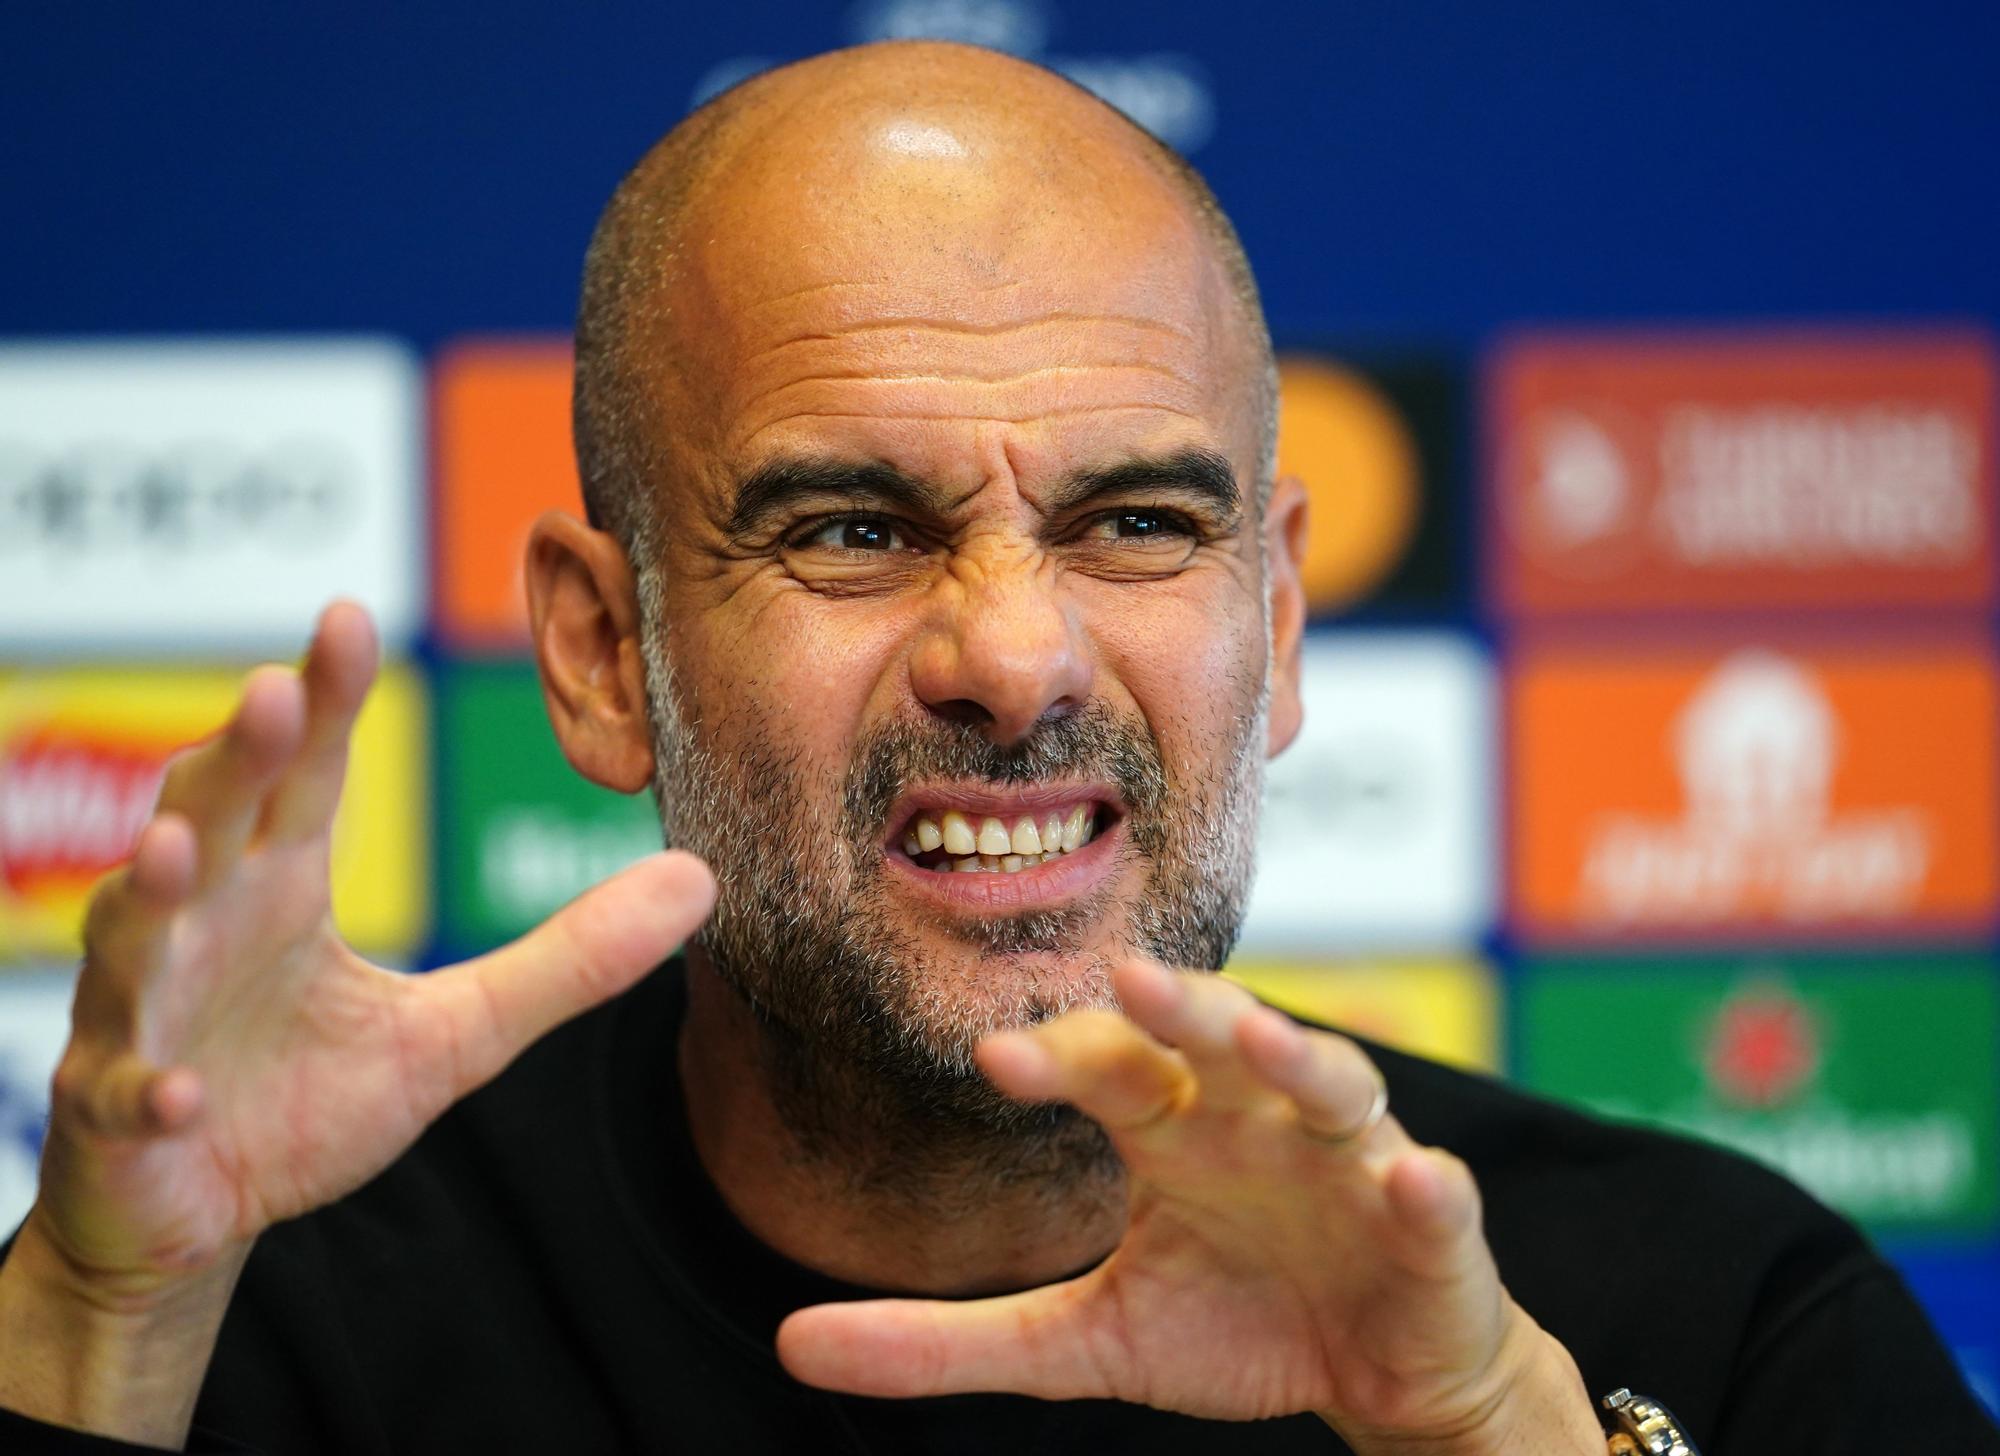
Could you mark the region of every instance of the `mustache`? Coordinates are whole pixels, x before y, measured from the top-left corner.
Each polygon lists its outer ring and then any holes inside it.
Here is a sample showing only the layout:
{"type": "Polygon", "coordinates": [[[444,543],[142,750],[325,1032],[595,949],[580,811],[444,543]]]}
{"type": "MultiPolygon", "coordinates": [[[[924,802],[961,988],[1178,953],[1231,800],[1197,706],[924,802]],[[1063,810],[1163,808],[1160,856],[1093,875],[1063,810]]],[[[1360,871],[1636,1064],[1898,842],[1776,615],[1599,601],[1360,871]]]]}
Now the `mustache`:
{"type": "Polygon", "coordinates": [[[859,745],[843,796],[843,818],[851,839],[861,843],[876,834],[909,783],[926,779],[951,779],[1009,787],[1062,778],[1100,779],[1115,785],[1130,812],[1135,832],[1157,824],[1169,791],[1160,749],[1148,730],[1118,716],[1100,702],[1072,712],[1043,718],[1025,738],[1011,744],[995,744],[978,724],[940,719],[895,721],[875,731],[859,745]]]}

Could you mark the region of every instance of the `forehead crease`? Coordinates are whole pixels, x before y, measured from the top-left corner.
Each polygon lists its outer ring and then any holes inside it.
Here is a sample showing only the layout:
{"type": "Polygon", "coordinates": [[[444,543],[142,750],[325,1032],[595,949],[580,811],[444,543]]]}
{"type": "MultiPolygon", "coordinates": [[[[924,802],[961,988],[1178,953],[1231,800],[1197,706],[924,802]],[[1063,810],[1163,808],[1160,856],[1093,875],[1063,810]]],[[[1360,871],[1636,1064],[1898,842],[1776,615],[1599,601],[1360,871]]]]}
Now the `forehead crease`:
{"type": "Polygon", "coordinates": [[[917,382],[1001,385],[1110,371],[1127,371],[1149,374],[1187,385],[1193,383],[1185,371],[1171,366],[1115,357],[1098,360],[1078,360],[1068,363],[987,369],[971,363],[956,368],[936,359],[923,360],[922,366],[901,370],[890,368],[842,368],[837,365],[813,370],[774,388],[779,389],[820,382],[852,382],[863,386],[917,382]]]}
{"type": "Polygon", "coordinates": [[[1061,394],[1117,387],[1186,404],[1203,396],[1209,351],[1198,334],[1182,325],[1119,316],[1059,315],[979,328],[957,327],[950,321],[878,321],[789,334],[751,352],[729,389],[733,411],[752,411],[782,395],[820,389],[880,395],[905,386],[956,386],[972,391],[1061,394]]]}
{"type": "Polygon", "coordinates": [[[759,346],[744,362],[752,368],[789,351],[812,351],[813,347],[832,345],[851,357],[893,357],[920,353],[975,358],[996,348],[1041,349],[1079,357],[1088,354],[1111,360],[1162,361],[1202,347],[1208,329],[1141,315],[1063,311],[1031,317],[975,321],[937,313],[873,317],[852,322],[822,321],[800,324],[759,346]]]}
{"type": "Polygon", "coordinates": [[[773,341],[751,355],[726,389],[732,434],[747,444],[773,428],[801,418],[894,418],[898,420],[970,420],[1018,425],[1094,412],[1158,410],[1195,418],[1216,404],[1216,384],[1199,319],[1191,325],[1137,314],[1056,313],[999,322],[927,318],[880,318],[843,324],[816,319],[811,330],[766,334],[773,341]]]}
{"type": "Polygon", "coordinates": [[[838,409],[797,409],[762,420],[745,436],[745,445],[754,444],[758,435],[796,421],[812,419],[833,420],[895,420],[913,422],[1028,425],[1080,416],[1108,416],[1132,414],[1173,416],[1201,425],[1208,423],[1200,412],[1152,402],[1141,404],[1075,403],[1012,411],[1000,406],[984,410],[927,410],[922,407],[842,410],[838,409]]]}

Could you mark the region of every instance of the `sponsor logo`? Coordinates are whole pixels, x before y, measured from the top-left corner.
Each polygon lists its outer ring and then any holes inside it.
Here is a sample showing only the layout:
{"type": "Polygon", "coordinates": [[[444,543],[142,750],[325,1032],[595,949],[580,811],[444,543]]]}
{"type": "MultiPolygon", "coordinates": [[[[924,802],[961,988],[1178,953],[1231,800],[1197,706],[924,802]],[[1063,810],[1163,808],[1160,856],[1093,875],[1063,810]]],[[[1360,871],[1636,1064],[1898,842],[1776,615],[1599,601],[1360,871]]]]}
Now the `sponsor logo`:
{"type": "Polygon", "coordinates": [[[1982,655],[1939,653],[1890,659],[1820,658],[1746,647],[1705,665],[1680,658],[1654,663],[1530,657],[1516,677],[1512,702],[1516,910],[1525,930],[1605,932],[1761,924],[1794,927],[1983,919],[1993,913],[1995,893],[1993,774],[1989,760],[1996,705],[1992,669],[1982,655]]]}
{"type": "Polygon", "coordinates": [[[1681,1125],[1761,1157],[1844,1207],[1923,1210],[1947,1205],[1968,1184],[1977,1150],[1968,1120],[1949,1111],[1866,1116],[1837,1105],[1808,1103],[1823,1066],[1819,1017],[1799,992],[1781,979],[1749,979],[1728,994],[1700,1031],[1706,1097],[1701,1106],[1683,1110],[1681,1125]],[[1782,1119],[1747,1115],[1791,1111],[1782,1119]]]}
{"type": "Polygon", "coordinates": [[[17,897],[78,893],[126,857],[157,800],[166,757],[179,745],[97,732],[86,720],[69,726],[45,722],[26,727],[13,741],[0,745],[0,884],[17,897]]]}
{"type": "Polygon", "coordinates": [[[230,440],[170,440],[149,451],[111,440],[82,442],[52,452],[0,438],[0,552],[54,551],[84,555],[104,551],[199,552],[251,545],[297,554],[326,549],[357,524],[360,483],[353,455],[337,439],[300,437],[249,452],[230,440]]]}
{"type": "MultiPolygon", "coordinates": [[[[1213,135],[1216,122],[1215,91],[1199,66],[1189,57],[1171,53],[1064,55],[1045,50],[1055,17],[1050,7],[1027,0],[865,0],[850,10],[849,31],[856,44],[885,39],[937,39],[977,45],[1032,59],[1083,86],[1183,153],[1196,151],[1213,135]]],[[[713,65],[697,82],[689,103],[697,106],[750,76],[783,63],[783,57],[759,54],[732,56],[713,65]]]]}
{"type": "Polygon", "coordinates": [[[295,651],[327,599],[344,594],[367,604],[391,644],[412,639],[420,623],[418,376],[405,349],[385,342],[323,342],[0,346],[0,641],[45,651],[113,647],[295,651]]]}
{"type": "Polygon", "coordinates": [[[1280,362],[1279,474],[1300,477],[1310,493],[1309,537],[1302,573],[1310,609],[1317,613],[1352,604],[1381,585],[1408,549],[1422,506],[1422,483],[1416,445],[1398,412],[1365,378],[1330,361],[1290,356],[1280,362]]]}
{"type": "Polygon", "coordinates": [[[1674,821],[1613,814],[1600,819],[1584,870],[1585,895],[1594,912],[1619,921],[1681,911],[1702,918],[1750,903],[1769,903],[1782,918],[1816,918],[1831,914],[1895,915],[1911,908],[1931,865],[1931,835],[1922,810],[1907,806],[1834,814],[1830,803],[1837,731],[1832,707],[1810,671],[1784,655],[1749,649],[1729,658],[1704,682],[1674,724],[1672,748],[1683,789],[1684,813],[1674,821]]]}
{"type": "MultiPolygon", "coordinates": [[[[0,674],[0,955],[67,955],[79,950],[82,913],[94,883],[124,860],[153,810],[168,761],[178,749],[209,736],[225,722],[242,684],[237,674],[194,670],[58,671],[0,674]]],[[[384,672],[356,725],[347,781],[334,829],[332,875],[334,914],[345,936],[365,951],[404,953],[421,942],[428,922],[425,729],[420,680],[405,667],[384,672]]]]}
{"type": "Polygon", "coordinates": [[[1444,633],[1313,634],[1305,643],[1302,687],[1306,711],[1301,736],[1267,769],[1265,810],[1260,826],[1258,873],[1242,935],[1246,947],[1317,953],[1332,944],[1390,946],[1408,950],[1454,948],[1477,939],[1491,916],[1490,670],[1485,657],[1466,640],[1444,633]]]}
{"type": "Polygon", "coordinates": [[[1026,0],[864,0],[852,10],[850,26],[859,39],[946,39],[1020,55],[1037,54],[1045,47],[1050,29],[1046,6],[1026,0]]]}
{"type": "Polygon", "coordinates": [[[1870,338],[1548,339],[1524,341],[1505,353],[1494,370],[1492,479],[1503,529],[1494,535],[1496,577],[1506,606],[1531,613],[1637,607],[1851,606],[1864,603],[1977,604],[1992,600],[1995,358],[1989,342],[1974,336],[1870,338]]]}
{"type": "Polygon", "coordinates": [[[459,647],[526,647],[527,622],[523,567],[526,542],[535,517],[554,506],[580,512],[581,493],[572,446],[570,407],[572,354],[567,339],[463,340],[444,351],[436,363],[432,394],[437,542],[433,616],[440,632],[459,647]]]}
{"type": "Polygon", "coordinates": [[[1300,961],[1239,958],[1230,963],[1226,974],[1266,1001],[1294,1015],[1421,1056],[1474,1070],[1494,1071],[1498,1064],[1498,990],[1491,970],[1479,961],[1451,959],[1390,959],[1379,961],[1300,961]]]}
{"type": "Polygon", "coordinates": [[[621,823],[581,821],[548,808],[524,807],[500,812],[479,830],[479,895],[495,919],[526,928],[540,921],[583,890],[661,847],[661,832],[657,820],[620,815],[621,823]]]}
{"type": "Polygon", "coordinates": [[[1611,1115],[1653,1120],[1727,1145],[1770,1164],[1851,1215],[1889,1228],[1986,1230],[1995,1220],[1995,1103],[2000,1091],[1992,1047],[2000,1025],[2000,982],[1983,962],[1906,958],[1893,961],[1659,962],[1576,964],[1534,968],[1522,1002],[1523,1075],[1537,1089],[1582,1100],[1611,1115]],[[1603,1027],[1620,1025],[1652,1051],[1645,1057],[1605,1057],[1603,1027]]]}
{"type": "Polygon", "coordinates": [[[1729,996],[1708,1028],[1703,1061],[1709,1085],[1730,1105],[1758,1109],[1780,1106],[1792,1100],[1821,1068],[1821,1029],[1807,1006],[1780,983],[1768,985],[1751,984],[1729,996]]]}
{"type": "Polygon", "coordinates": [[[472,950],[519,934],[598,881],[660,847],[661,827],[647,796],[624,797],[590,785],[566,764],[548,726],[535,670],[525,663],[482,663],[450,666],[439,682],[440,733],[454,750],[443,763],[441,928],[455,949],[472,950]]]}

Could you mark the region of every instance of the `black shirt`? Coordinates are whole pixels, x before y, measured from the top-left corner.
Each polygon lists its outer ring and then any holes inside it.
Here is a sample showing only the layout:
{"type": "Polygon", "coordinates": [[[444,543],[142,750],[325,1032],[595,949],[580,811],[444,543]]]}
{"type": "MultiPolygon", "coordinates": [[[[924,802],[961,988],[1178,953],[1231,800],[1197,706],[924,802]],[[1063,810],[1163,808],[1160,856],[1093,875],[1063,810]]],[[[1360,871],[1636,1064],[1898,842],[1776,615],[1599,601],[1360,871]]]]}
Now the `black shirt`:
{"type": "MultiPolygon", "coordinates": [[[[266,1232],[247,1263],[198,1404],[190,1449],[280,1453],[597,1452],[1056,1453],[1341,1453],[1346,1447],[1312,1416],[1243,1424],[1208,1422],[1107,1401],[1057,1403],[985,1394],[899,1402],[829,1395],[792,1382],[771,1352],[778,1321],[804,1304],[867,1295],[783,1260],[737,1225],[702,1170],[688,1134],[675,1059],[685,988],[673,962],[624,996],[557,1031],[441,1120],[385,1174],[339,1203],[266,1232]]],[[[1572,1352],[1593,1395],[1626,1384],[1667,1404],[1708,1456],[2000,1452],[2000,1440],[1900,1281],[1850,1226],[1780,1178],[1729,1154],[1678,1138],[1599,1122],[1471,1075],[1371,1046],[1409,1133],[1464,1157],[1483,1189],[1487,1236],[1511,1294],[1572,1352]]],[[[70,1453],[134,1450],[0,1413],[0,1451],[70,1453]]]]}

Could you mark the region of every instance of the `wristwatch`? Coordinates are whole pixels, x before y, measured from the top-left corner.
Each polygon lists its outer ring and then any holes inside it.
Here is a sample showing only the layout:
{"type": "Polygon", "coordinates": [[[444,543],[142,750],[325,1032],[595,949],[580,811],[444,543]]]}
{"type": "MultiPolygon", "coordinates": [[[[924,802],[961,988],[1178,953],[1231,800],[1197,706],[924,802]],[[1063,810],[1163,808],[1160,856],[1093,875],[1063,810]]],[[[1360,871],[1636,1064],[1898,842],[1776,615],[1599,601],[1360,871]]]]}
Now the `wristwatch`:
{"type": "Polygon", "coordinates": [[[1634,1395],[1629,1389],[1621,1388],[1603,1397],[1602,1404],[1609,1416],[1612,1428],[1608,1435],[1608,1456],[1626,1456],[1629,1452],[1642,1456],[1700,1456],[1694,1446],[1681,1431],[1674,1417],[1663,1406],[1647,1397],[1634,1395]]]}

